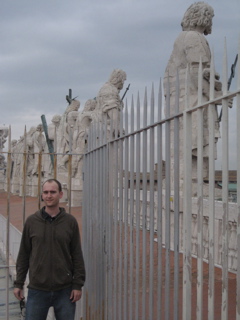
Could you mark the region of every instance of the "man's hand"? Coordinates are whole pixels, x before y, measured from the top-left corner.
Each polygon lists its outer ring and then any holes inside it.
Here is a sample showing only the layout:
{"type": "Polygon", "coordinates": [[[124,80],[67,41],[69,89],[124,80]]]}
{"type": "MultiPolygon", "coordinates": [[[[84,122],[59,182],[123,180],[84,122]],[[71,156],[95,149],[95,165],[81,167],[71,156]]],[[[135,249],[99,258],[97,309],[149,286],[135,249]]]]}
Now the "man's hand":
{"type": "Polygon", "coordinates": [[[72,302],[75,302],[81,299],[82,294],[82,290],[72,290],[71,294],[70,299],[72,302]]]}
{"type": "Polygon", "coordinates": [[[21,301],[23,298],[24,300],[23,289],[18,288],[14,288],[14,294],[17,299],[21,301]]]}

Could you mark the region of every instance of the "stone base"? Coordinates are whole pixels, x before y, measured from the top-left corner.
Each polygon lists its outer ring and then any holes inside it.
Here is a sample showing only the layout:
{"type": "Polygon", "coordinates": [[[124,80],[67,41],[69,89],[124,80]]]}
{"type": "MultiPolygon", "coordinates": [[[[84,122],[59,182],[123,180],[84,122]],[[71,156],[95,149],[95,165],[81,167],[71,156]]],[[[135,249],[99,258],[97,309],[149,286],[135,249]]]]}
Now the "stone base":
{"type": "Polygon", "coordinates": [[[4,189],[4,188],[5,182],[4,184],[5,180],[5,176],[3,171],[1,169],[0,174],[0,189],[4,189]]]}
{"type": "Polygon", "coordinates": [[[81,207],[82,205],[82,190],[72,190],[71,197],[71,203],[72,207],[81,207]]]}

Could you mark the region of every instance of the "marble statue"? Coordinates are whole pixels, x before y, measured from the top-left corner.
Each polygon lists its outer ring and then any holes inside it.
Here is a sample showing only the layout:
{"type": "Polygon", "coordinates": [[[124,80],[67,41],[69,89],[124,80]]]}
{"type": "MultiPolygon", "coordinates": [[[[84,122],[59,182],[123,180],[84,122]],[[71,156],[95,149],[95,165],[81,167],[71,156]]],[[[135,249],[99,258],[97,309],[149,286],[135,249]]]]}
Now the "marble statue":
{"type": "Polygon", "coordinates": [[[71,102],[67,107],[61,119],[60,124],[58,124],[57,132],[58,137],[57,151],[60,155],[58,163],[58,166],[60,170],[65,171],[67,170],[68,154],[70,150],[70,143],[72,143],[72,135],[74,131],[75,124],[78,116],[78,111],[80,107],[80,101],[75,99],[74,98],[71,102]]]}
{"type": "MultiPolygon", "coordinates": [[[[68,176],[69,166],[69,154],[72,153],[72,161],[71,182],[72,193],[71,205],[81,205],[81,195],[83,187],[82,173],[83,167],[83,157],[87,147],[88,139],[88,133],[91,123],[101,121],[105,116],[108,124],[108,132],[110,132],[110,125],[113,125],[113,130],[119,130],[120,113],[123,107],[123,103],[119,95],[120,92],[126,79],[126,74],[123,70],[115,69],[111,74],[108,80],[99,91],[97,98],[89,99],[85,104],[82,112],[79,112],[80,104],[80,100],[72,99],[62,115],[54,115],[48,127],[48,136],[54,147],[54,151],[57,155],[57,177],[63,184],[64,194],[63,201],[66,201],[68,196],[69,180],[68,176]]],[[[25,137],[21,137],[19,141],[12,141],[12,170],[11,174],[12,178],[12,192],[22,195],[23,185],[24,152],[26,152],[26,174],[25,179],[27,186],[26,195],[36,196],[38,191],[38,179],[47,179],[53,175],[53,167],[50,159],[45,136],[43,131],[42,125],[39,126],[30,128],[25,137]],[[39,178],[39,153],[42,153],[41,174],[39,178]]]]}
{"type": "Polygon", "coordinates": [[[85,104],[84,108],[82,112],[78,114],[78,117],[76,121],[76,126],[73,135],[73,147],[74,153],[78,154],[79,155],[73,157],[73,170],[72,174],[74,178],[75,177],[78,176],[81,180],[82,166],[82,161],[87,142],[89,128],[92,122],[95,118],[95,114],[94,111],[96,108],[97,103],[95,99],[89,99],[85,104]]]}
{"type": "Polygon", "coordinates": [[[17,142],[12,151],[12,152],[14,155],[14,162],[13,173],[13,177],[18,179],[19,180],[21,176],[21,165],[23,160],[24,144],[24,138],[22,135],[19,140],[17,142]]]}
{"type": "Polygon", "coordinates": [[[111,74],[108,81],[103,85],[98,94],[97,99],[97,103],[98,121],[102,121],[102,116],[105,115],[107,119],[108,127],[108,131],[110,131],[110,126],[111,120],[113,124],[113,128],[117,128],[118,131],[119,129],[120,117],[120,113],[123,108],[123,103],[119,95],[119,94],[123,87],[124,83],[126,79],[126,74],[123,70],[119,69],[115,69],[111,74]]]}
{"type": "MultiPolygon", "coordinates": [[[[200,59],[202,59],[203,71],[203,83],[202,102],[209,100],[210,78],[210,70],[211,52],[205,36],[212,33],[212,21],[214,14],[213,8],[205,2],[196,2],[189,7],[185,13],[181,23],[182,31],[178,36],[174,43],[173,50],[166,68],[164,78],[164,89],[166,97],[168,82],[170,87],[170,106],[165,106],[171,110],[167,110],[170,116],[175,113],[175,103],[176,91],[175,86],[177,69],[179,74],[179,113],[186,108],[185,103],[185,83],[187,64],[189,68],[189,108],[196,106],[198,98],[198,71],[200,59]]],[[[203,112],[204,136],[203,147],[204,177],[208,177],[208,155],[209,151],[208,138],[208,110],[206,107],[203,112]]],[[[196,178],[197,174],[196,168],[197,160],[197,115],[194,111],[192,119],[192,150],[193,172],[193,178],[196,178]]],[[[217,72],[215,75],[215,97],[222,95],[222,86],[217,72]]],[[[218,114],[216,108],[215,117],[215,141],[216,143],[220,135],[219,130],[218,114]]],[[[181,118],[180,123],[180,131],[179,135],[180,143],[180,159],[183,159],[182,149],[183,139],[183,126],[181,118]]],[[[182,161],[180,161],[180,176],[183,174],[182,161]]],[[[173,145],[170,146],[173,154],[173,145]]],[[[215,157],[217,155],[215,149],[215,157]]]]}
{"type": "Polygon", "coordinates": [[[4,147],[5,142],[7,141],[8,133],[8,128],[7,128],[3,126],[4,127],[0,127],[0,151],[2,151],[4,147]]]}
{"type": "Polygon", "coordinates": [[[59,161],[59,167],[64,170],[67,170],[67,164],[69,157],[68,155],[70,151],[73,151],[72,147],[73,139],[73,133],[75,129],[75,127],[79,112],[76,110],[71,110],[73,111],[69,111],[64,115],[62,125],[61,132],[61,138],[59,146],[59,151],[61,154],[59,161]]]}
{"type": "Polygon", "coordinates": [[[83,111],[79,113],[74,127],[73,134],[73,142],[72,149],[73,147],[72,166],[72,191],[71,195],[72,195],[71,203],[74,205],[81,205],[83,185],[83,180],[82,176],[83,170],[83,157],[87,147],[88,137],[88,131],[90,126],[96,115],[95,113],[96,103],[96,99],[89,99],[85,104],[83,111]]]}
{"type": "Polygon", "coordinates": [[[52,123],[48,125],[48,135],[50,140],[53,141],[54,141],[56,137],[55,136],[55,131],[56,129],[56,134],[57,136],[57,131],[60,125],[62,117],[61,115],[56,115],[58,114],[54,115],[51,121],[52,121],[52,123]]]}
{"type": "MultiPolygon", "coordinates": [[[[34,163],[32,173],[32,175],[38,175],[38,157],[37,157],[40,152],[44,152],[46,143],[45,135],[44,137],[43,132],[43,128],[42,124],[39,124],[36,129],[36,130],[32,135],[32,146],[34,154],[34,163]]],[[[41,169],[41,174],[44,175],[43,168],[43,163],[41,169]]]]}
{"type": "MultiPolygon", "coordinates": [[[[4,182],[4,178],[6,171],[6,165],[5,156],[2,154],[0,154],[0,187],[2,190],[4,182]]],[[[3,151],[4,145],[7,140],[8,134],[8,128],[4,127],[0,127],[0,152],[3,151]]]]}
{"type": "Polygon", "coordinates": [[[80,103],[79,100],[73,99],[69,105],[68,105],[67,109],[66,109],[64,114],[66,114],[66,116],[69,112],[74,111],[78,111],[80,107],[80,103]]]}
{"type": "Polygon", "coordinates": [[[5,156],[2,154],[0,154],[0,170],[5,170],[6,166],[5,156]]]}

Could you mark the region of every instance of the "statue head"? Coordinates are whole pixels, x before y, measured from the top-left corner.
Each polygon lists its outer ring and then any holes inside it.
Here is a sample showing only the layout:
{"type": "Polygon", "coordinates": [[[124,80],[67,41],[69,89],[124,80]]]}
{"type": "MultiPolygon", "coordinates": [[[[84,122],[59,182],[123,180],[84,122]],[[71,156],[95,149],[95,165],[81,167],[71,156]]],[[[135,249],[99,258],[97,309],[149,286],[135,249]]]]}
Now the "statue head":
{"type": "Polygon", "coordinates": [[[11,142],[11,146],[14,147],[16,146],[17,142],[16,138],[15,140],[14,138],[11,142]]]}
{"type": "Polygon", "coordinates": [[[206,3],[201,1],[202,2],[197,2],[193,4],[189,7],[185,13],[181,23],[182,29],[184,31],[195,30],[199,28],[202,28],[204,35],[206,35],[211,34],[212,28],[212,19],[214,15],[214,11],[212,7],[206,3]]]}
{"type": "Polygon", "coordinates": [[[38,131],[42,132],[43,130],[43,126],[44,125],[40,124],[37,126],[37,131],[38,131]]]}
{"type": "Polygon", "coordinates": [[[52,123],[56,126],[58,126],[60,123],[62,117],[60,116],[62,115],[54,115],[51,121],[52,121],[52,123]]]}
{"type": "Polygon", "coordinates": [[[79,113],[78,111],[70,111],[67,116],[67,122],[70,126],[74,126],[78,117],[79,113]]]}
{"type": "Polygon", "coordinates": [[[116,86],[117,89],[120,90],[123,88],[124,81],[126,80],[126,74],[123,70],[119,69],[114,69],[109,78],[109,82],[115,86],[116,86]]]}
{"type": "Polygon", "coordinates": [[[78,100],[73,99],[71,103],[72,108],[73,106],[73,111],[78,111],[78,110],[80,106],[80,101],[78,100]]]}
{"type": "Polygon", "coordinates": [[[4,127],[0,127],[0,135],[1,137],[5,137],[5,139],[8,135],[8,128],[4,127]]]}
{"type": "Polygon", "coordinates": [[[97,103],[96,99],[90,99],[88,100],[87,100],[84,106],[84,110],[82,111],[86,112],[87,110],[87,112],[95,110],[97,103]]]}
{"type": "Polygon", "coordinates": [[[69,112],[74,111],[78,111],[78,110],[80,106],[80,101],[78,100],[73,99],[69,105],[68,106],[65,112],[66,116],[69,112]]]}

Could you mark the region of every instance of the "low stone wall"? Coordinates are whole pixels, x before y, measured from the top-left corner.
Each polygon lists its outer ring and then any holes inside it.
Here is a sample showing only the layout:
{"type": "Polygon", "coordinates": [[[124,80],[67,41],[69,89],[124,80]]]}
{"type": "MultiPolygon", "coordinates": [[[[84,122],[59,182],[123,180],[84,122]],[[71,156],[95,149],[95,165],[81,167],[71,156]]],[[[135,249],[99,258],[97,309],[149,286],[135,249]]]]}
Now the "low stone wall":
{"type": "MultiPolygon", "coordinates": [[[[229,227],[228,232],[228,244],[229,242],[228,250],[229,250],[228,254],[229,260],[228,267],[230,271],[235,273],[237,270],[237,203],[229,203],[229,219],[228,223],[229,227]]],[[[214,243],[215,247],[215,265],[222,265],[222,228],[223,206],[222,201],[215,201],[215,239],[214,243]]],[[[209,203],[208,199],[203,199],[203,259],[208,261],[209,255],[209,203]]],[[[197,198],[192,198],[192,255],[197,256],[198,242],[197,224],[198,216],[198,209],[197,198]]],[[[171,197],[170,209],[170,240],[171,242],[170,247],[174,251],[174,197],[171,197]]],[[[183,252],[183,207],[180,199],[179,226],[179,237],[180,235],[179,248],[180,252],[183,252]]],[[[166,228],[165,203],[165,196],[163,192],[162,223],[162,233],[163,245],[165,245],[166,228]]],[[[150,205],[150,192],[147,190],[146,217],[146,222],[148,231],[150,227],[150,205]]],[[[157,221],[158,209],[157,194],[155,191],[154,198],[154,229],[157,233],[157,221]]],[[[143,208],[146,209],[143,205],[143,194],[140,190],[140,201],[139,205],[140,209],[140,225],[142,229],[143,208]]],[[[136,224],[136,192],[134,194],[134,224],[136,224]]],[[[128,201],[128,212],[130,212],[130,198],[128,201]]],[[[130,223],[130,217],[128,222],[130,223]]]]}

